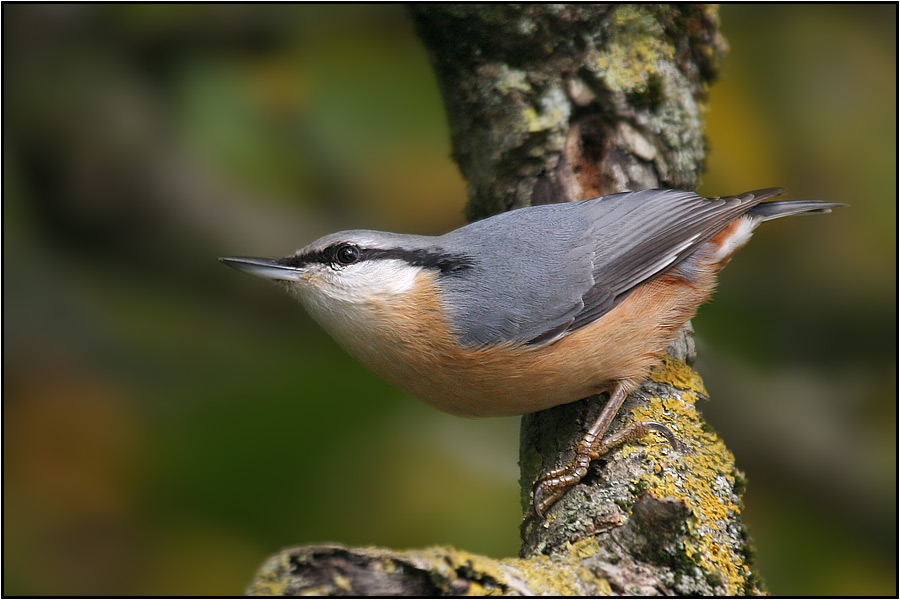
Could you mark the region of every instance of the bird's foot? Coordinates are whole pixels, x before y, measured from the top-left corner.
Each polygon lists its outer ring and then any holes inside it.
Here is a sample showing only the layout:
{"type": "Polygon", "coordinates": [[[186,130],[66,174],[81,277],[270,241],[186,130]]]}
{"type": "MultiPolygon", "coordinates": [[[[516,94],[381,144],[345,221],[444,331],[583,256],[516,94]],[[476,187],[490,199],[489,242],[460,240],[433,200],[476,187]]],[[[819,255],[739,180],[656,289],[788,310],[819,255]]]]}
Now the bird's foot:
{"type": "Polygon", "coordinates": [[[627,442],[641,439],[651,432],[660,433],[674,449],[681,450],[683,446],[668,427],[660,423],[652,421],[632,423],[627,427],[601,439],[589,432],[582,439],[577,446],[573,460],[566,464],[543,474],[535,484],[533,494],[533,512],[539,519],[543,519],[548,508],[554,504],[566,491],[582,480],[587,473],[590,463],[617,446],[627,442]]]}

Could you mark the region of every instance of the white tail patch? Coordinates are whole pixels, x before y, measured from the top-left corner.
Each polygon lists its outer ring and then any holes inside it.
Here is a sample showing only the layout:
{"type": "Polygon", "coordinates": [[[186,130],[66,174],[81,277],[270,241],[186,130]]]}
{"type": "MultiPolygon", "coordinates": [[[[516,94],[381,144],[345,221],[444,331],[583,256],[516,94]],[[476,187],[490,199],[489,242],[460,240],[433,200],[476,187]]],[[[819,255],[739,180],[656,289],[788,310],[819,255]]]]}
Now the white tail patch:
{"type": "Polygon", "coordinates": [[[733,233],[724,239],[714,255],[714,260],[721,260],[730,256],[749,241],[755,228],[759,223],[753,219],[745,216],[740,219],[738,225],[734,229],[733,233]]]}

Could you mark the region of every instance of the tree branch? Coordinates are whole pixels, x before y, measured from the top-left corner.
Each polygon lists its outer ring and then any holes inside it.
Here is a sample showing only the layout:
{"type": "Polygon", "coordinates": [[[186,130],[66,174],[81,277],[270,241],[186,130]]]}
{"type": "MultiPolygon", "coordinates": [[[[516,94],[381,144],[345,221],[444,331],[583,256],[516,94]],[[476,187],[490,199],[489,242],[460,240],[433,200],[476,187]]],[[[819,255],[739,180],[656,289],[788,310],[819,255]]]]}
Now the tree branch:
{"type": "MultiPolygon", "coordinates": [[[[455,158],[469,184],[469,220],[526,205],[577,200],[628,189],[696,187],[705,154],[702,123],[707,87],[725,50],[715,8],[706,5],[472,4],[423,4],[410,7],[416,27],[431,56],[447,110],[455,158]]],[[[315,546],[287,550],[269,559],[247,592],[254,594],[321,594],[454,595],[458,594],[553,595],[757,594],[760,590],[741,516],[742,478],[729,451],[704,422],[695,406],[707,394],[698,375],[691,368],[693,345],[689,326],[647,383],[627,400],[618,417],[619,426],[646,419],[667,424],[688,449],[679,453],[654,436],[613,451],[595,463],[586,477],[550,509],[546,521],[523,523],[521,558],[496,560],[446,548],[401,552],[386,549],[315,546]]],[[[528,515],[532,485],[540,473],[564,463],[603,404],[595,397],[523,417],[520,456],[523,512],[528,515]]]]}

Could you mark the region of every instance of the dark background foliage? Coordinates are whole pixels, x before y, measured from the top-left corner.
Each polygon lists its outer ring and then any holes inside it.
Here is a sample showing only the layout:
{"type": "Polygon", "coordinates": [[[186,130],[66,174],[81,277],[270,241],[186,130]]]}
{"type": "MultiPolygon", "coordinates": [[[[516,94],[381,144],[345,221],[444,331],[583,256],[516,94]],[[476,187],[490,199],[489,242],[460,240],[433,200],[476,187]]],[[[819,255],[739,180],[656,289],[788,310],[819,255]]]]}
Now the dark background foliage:
{"type": "MultiPolygon", "coordinates": [[[[320,540],[405,547],[447,543],[498,556],[516,554],[518,540],[517,419],[469,421],[442,415],[404,397],[345,356],[290,299],[271,286],[227,270],[214,260],[222,254],[284,255],[323,233],[350,226],[436,234],[463,224],[464,184],[450,158],[446,127],[432,72],[401,6],[113,5],[7,5],[3,5],[4,594],[239,594],[265,556],[284,546],[320,540]]],[[[695,319],[703,374],[714,398],[703,409],[735,452],[750,481],[746,514],[763,572],[775,594],[887,594],[896,593],[896,49],[896,5],[726,6],[721,15],[732,53],[710,95],[708,172],[701,191],[712,196],[783,184],[791,197],[816,197],[852,205],[829,216],[769,223],[723,274],[718,295],[695,319]]]]}

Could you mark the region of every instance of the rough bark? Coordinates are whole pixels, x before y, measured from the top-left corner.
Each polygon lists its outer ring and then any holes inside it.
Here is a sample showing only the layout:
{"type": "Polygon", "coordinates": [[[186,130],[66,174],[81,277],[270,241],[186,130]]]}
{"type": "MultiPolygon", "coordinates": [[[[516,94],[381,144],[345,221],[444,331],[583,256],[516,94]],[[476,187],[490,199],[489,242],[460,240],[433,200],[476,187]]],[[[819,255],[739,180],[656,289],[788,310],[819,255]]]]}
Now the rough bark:
{"type": "MultiPolygon", "coordinates": [[[[725,50],[715,8],[704,5],[453,5],[423,4],[410,7],[418,31],[429,51],[448,112],[455,159],[469,184],[468,217],[473,220],[521,206],[576,200],[629,189],[696,187],[704,160],[703,118],[707,87],[725,50]]],[[[497,560],[447,548],[402,552],[385,549],[320,546],[289,549],[269,559],[247,592],[254,594],[521,595],[691,595],[755,594],[760,592],[741,515],[742,478],[728,449],[702,420],[695,404],[707,395],[699,376],[691,369],[693,343],[689,327],[645,385],[627,400],[617,420],[620,426],[641,419],[667,423],[688,449],[679,453],[654,436],[611,453],[595,464],[587,477],[551,508],[547,520],[523,522],[521,558],[497,560]]],[[[602,399],[592,398],[523,417],[520,456],[523,514],[527,514],[535,477],[569,459],[580,436],[602,407],[602,399]]]]}

